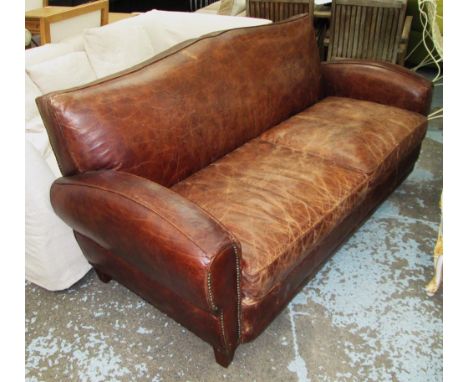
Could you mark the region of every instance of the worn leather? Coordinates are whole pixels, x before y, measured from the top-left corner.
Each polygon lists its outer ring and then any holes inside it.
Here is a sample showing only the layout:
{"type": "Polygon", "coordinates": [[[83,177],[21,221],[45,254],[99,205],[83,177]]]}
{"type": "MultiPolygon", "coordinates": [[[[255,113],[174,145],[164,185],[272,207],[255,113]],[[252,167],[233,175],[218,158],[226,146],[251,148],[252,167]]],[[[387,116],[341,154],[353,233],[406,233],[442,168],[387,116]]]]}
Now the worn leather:
{"type": "Polygon", "coordinates": [[[329,97],[264,133],[261,139],[296,150],[303,151],[320,158],[324,159],[341,167],[365,173],[370,177],[371,181],[380,179],[382,173],[395,168],[399,162],[400,158],[404,157],[418,146],[426,133],[427,119],[420,114],[394,107],[371,102],[339,97],[329,97]]]}
{"type": "Polygon", "coordinates": [[[228,366],[238,342],[254,338],[268,325],[318,267],[409,172],[416,161],[425,128],[425,115],[432,91],[427,81],[396,66],[364,62],[320,65],[310,18],[303,16],[282,23],[217,33],[181,45],[130,70],[83,87],[44,95],[37,102],[64,178],[57,180],[51,188],[51,202],[58,215],[71,227],[87,259],[104,279],[114,278],[182,323],[214,347],[217,361],[228,366]]]}
{"type": "Polygon", "coordinates": [[[411,172],[420,152],[420,147],[416,147],[406,158],[402,158],[396,169],[383,176],[380,183],[373,188],[369,188],[369,192],[366,196],[341,223],[335,226],[323,239],[310,249],[301,262],[296,263],[294,267],[284,280],[273,288],[262,300],[254,301],[244,299],[242,305],[242,331],[241,342],[249,342],[259,336],[268,325],[287,305],[290,301],[320,268],[323,263],[327,260],[366,219],[393,191],[411,172]]]}
{"type": "Polygon", "coordinates": [[[158,309],[169,315],[180,323],[188,328],[201,338],[216,347],[223,347],[222,336],[218,335],[220,331],[219,324],[219,317],[211,312],[201,309],[174,292],[171,288],[168,288],[163,285],[145,268],[139,266],[103,248],[94,241],[79,233],[75,232],[75,236],[81,248],[94,268],[110,277],[134,292],[141,297],[158,307],[158,309]]]}
{"type": "Polygon", "coordinates": [[[211,310],[210,298],[207,288],[207,276],[216,257],[233,255],[233,242],[229,233],[197,206],[168,189],[146,179],[130,174],[113,171],[99,171],[56,180],[51,189],[51,199],[54,210],[62,219],[76,231],[93,240],[102,247],[140,268],[163,285],[202,309],[211,310]]]}
{"type": "Polygon", "coordinates": [[[180,181],[316,101],[320,93],[320,67],[313,29],[308,19],[303,17],[279,24],[231,30],[200,39],[162,58],[158,56],[139,67],[84,87],[52,94],[38,99],[38,105],[63,174],[70,175],[93,170],[111,169],[129,172],[168,186],[180,181]]]}
{"type": "Polygon", "coordinates": [[[362,174],[332,165],[308,154],[257,139],[250,142],[194,175],[172,187],[173,190],[196,204],[206,211],[237,237],[242,247],[242,291],[243,299],[259,300],[265,296],[291,269],[302,257],[311,246],[344,218],[349,211],[364,197],[367,187],[367,178],[362,174]]]}
{"type": "Polygon", "coordinates": [[[389,63],[355,60],[341,60],[333,62],[322,62],[321,67],[323,96],[337,96],[365,100],[393,106],[425,115],[429,113],[432,96],[432,83],[423,77],[403,67],[389,63]]]}

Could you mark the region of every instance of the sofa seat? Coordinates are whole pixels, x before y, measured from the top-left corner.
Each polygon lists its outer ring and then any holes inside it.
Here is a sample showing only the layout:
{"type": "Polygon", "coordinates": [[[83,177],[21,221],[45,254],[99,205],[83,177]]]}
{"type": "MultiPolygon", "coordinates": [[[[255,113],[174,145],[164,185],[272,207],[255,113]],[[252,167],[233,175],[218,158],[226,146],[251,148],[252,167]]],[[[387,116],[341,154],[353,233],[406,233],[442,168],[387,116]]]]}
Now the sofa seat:
{"type": "Polygon", "coordinates": [[[352,208],[365,197],[367,186],[367,178],[364,174],[336,166],[311,155],[258,139],[255,139],[181,182],[172,187],[173,190],[192,201],[210,214],[235,235],[240,242],[242,250],[242,282],[243,304],[251,304],[265,296],[276,285],[281,282],[313,245],[317,242],[344,218],[352,208]]]}
{"type": "Polygon", "coordinates": [[[331,162],[341,167],[351,169],[368,175],[371,183],[376,179],[381,179],[382,173],[394,169],[399,162],[400,158],[404,158],[418,146],[426,133],[427,119],[422,115],[399,108],[356,99],[337,97],[329,97],[262,134],[261,139],[296,150],[302,151],[331,162]]]}

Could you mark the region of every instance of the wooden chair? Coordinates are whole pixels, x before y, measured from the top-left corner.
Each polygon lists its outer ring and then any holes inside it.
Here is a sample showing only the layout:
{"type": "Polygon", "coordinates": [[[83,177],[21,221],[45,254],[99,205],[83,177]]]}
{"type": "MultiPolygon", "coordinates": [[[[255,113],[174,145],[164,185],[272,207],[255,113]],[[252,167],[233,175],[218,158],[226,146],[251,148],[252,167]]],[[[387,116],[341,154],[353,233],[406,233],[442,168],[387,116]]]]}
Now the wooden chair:
{"type": "Polygon", "coordinates": [[[283,20],[302,13],[308,13],[312,22],[314,11],[314,0],[247,0],[246,5],[246,15],[249,17],[253,17],[269,19],[275,22],[283,20]]]}
{"type": "MultiPolygon", "coordinates": [[[[25,0],[25,10],[26,12],[32,10],[46,7],[48,4],[48,0],[25,0]]],[[[37,46],[38,44],[33,38],[33,36],[34,28],[31,28],[26,22],[25,35],[25,48],[27,49],[35,45],[37,46]]]]}
{"type": "Polygon", "coordinates": [[[386,61],[403,65],[408,43],[408,39],[412,20],[411,16],[405,17],[407,0],[333,0],[330,33],[328,44],[327,60],[350,59],[365,59],[386,61]]]}

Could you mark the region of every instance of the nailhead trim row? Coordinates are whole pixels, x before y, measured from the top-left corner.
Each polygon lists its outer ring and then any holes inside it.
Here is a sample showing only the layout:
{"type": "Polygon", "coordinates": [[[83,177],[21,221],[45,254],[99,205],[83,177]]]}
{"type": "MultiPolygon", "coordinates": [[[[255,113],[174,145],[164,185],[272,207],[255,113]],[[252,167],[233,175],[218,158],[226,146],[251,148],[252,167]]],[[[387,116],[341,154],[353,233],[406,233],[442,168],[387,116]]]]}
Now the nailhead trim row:
{"type": "Polygon", "coordinates": [[[237,247],[233,242],[233,247],[235,255],[236,267],[236,277],[237,299],[237,311],[238,315],[237,320],[238,327],[237,328],[237,338],[239,341],[241,334],[241,294],[240,283],[241,279],[240,260],[238,251],[237,247]]]}
{"type": "MultiPolygon", "coordinates": [[[[239,341],[241,334],[241,301],[240,278],[240,260],[238,251],[237,247],[234,243],[232,244],[234,251],[235,256],[236,276],[236,283],[237,305],[237,338],[239,341]]],[[[218,311],[220,316],[221,330],[224,343],[227,348],[227,343],[225,334],[224,317],[224,313],[215,305],[213,295],[212,288],[211,273],[209,272],[207,276],[208,294],[208,298],[210,307],[214,314],[218,314],[218,311]]]]}

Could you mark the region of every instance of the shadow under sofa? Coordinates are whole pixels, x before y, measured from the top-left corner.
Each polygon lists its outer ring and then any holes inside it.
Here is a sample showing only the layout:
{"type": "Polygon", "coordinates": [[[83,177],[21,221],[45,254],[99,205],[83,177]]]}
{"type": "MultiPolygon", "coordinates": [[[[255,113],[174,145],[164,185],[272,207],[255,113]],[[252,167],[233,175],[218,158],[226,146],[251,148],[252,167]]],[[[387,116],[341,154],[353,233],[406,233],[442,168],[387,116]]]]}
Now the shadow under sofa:
{"type": "Polygon", "coordinates": [[[84,254],[103,282],[115,279],[163,311],[213,346],[217,362],[227,368],[238,345],[256,338],[313,275],[322,263],[412,171],[425,134],[432,89],[429,81],[397,65],[360,61],[320,63],[313,29],[306,15],[279,23],[215,33],[179,45],[131,69],[78,88],[51,93],[36,99],[63,176],[51,187],[51,201],[56,213],[71,227],[84,254]]]}

